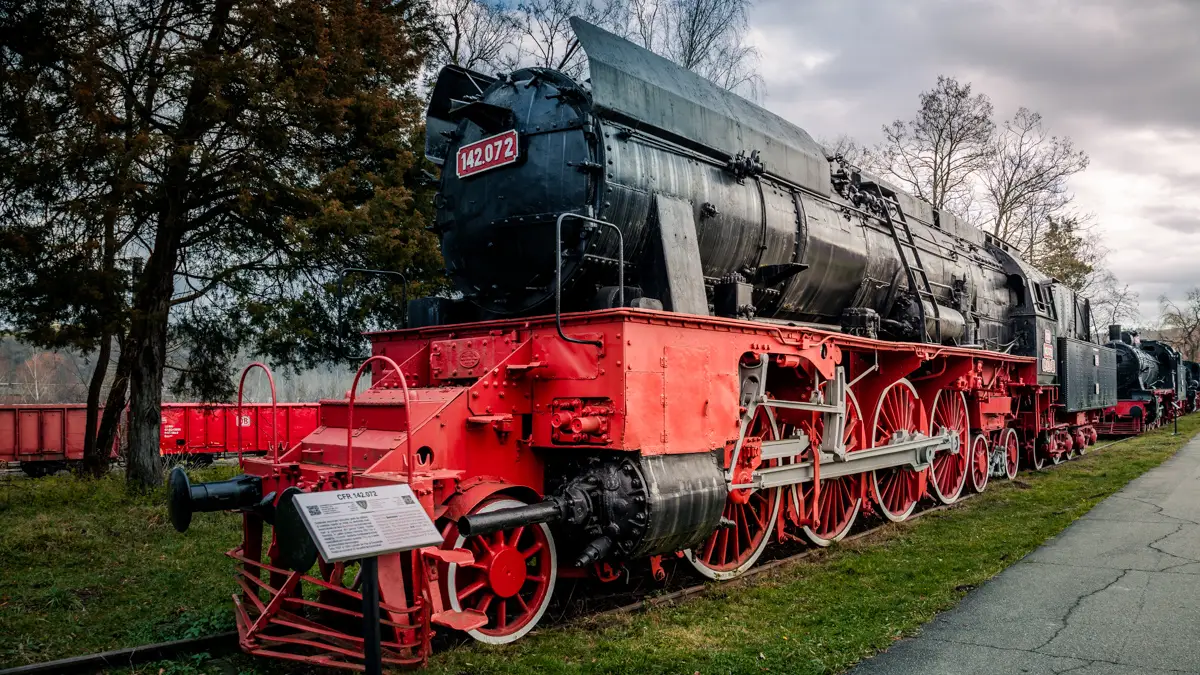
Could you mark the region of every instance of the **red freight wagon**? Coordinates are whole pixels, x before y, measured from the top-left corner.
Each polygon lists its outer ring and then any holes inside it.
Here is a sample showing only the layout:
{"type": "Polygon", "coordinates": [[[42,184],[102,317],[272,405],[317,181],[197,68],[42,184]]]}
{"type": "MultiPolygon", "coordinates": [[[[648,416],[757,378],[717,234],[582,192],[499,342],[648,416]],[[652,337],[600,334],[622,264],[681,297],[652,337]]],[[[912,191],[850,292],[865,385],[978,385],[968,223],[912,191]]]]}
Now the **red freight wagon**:
{"type": "MultiPolygon", "coordinates": [[[[86,404],[53,404],[49,405],[29,404],[25,405],[11,405],[0,407],[0,462],[20,462],[22,469],[30,476],[38,477],[66,468],[68,463],[82,460],[86,425],[86,404]]],[[[112,457],[116,457],[117,445],[113,444],[112,457]]]]}
{"type": "Polygon", "coordinates": [[[185,455],[205,459],[224,453],[238,451],[238,427],[241,427],[240,451],[249,453],[268,452],[275,437],[274,430],[278,428],[277,440],[286,449],[296,444],[317,427],[317,405],[313,403],[277,403],[274,419],[271,404],[243,404],[239,420],[235,404],[165,403],[162,407],[162,419],[160,431],[160,450],[162,455],[185,455]]]}

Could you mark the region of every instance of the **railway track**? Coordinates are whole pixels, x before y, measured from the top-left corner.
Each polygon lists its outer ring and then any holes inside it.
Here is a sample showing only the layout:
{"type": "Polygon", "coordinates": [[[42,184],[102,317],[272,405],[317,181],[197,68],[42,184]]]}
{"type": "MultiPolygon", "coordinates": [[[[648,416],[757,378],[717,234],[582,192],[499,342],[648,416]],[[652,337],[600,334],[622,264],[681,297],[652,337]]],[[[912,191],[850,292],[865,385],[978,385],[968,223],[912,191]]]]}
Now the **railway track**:
{"type": "MultiPolygon", "coordinates": [[[[237,632],[227,632],[198,638],[179,640],[110,651],[0,670],[0,675],[46,675],[62,673],[89,673],[115,668],[126,668],[143,663],[204,652],[225,653],[237,649],[237,632]]],[[[675,588],[659,595],[650,595],[639,587],[631,592],[617,593],[608,597],[612,605],[602,609],[590,606],[572,605],[570,597],[554,621],[547,623],[546,628],[569,626],[602,617],[648,610],[704,593],[715,584],[711,580],[675,588]],[[631,595],[640,597],[624,603],[631,595]]],[[[826,549],[805,546],[798,551],[762,562],[732,581],[741,582],[790,563],[805,559],[826,549]]],[[[931,514],[955,508],[975,498],[979,494],[971,493],[948,505],[933,505],[912,514],[905,523],[931,514]]],[[[847,536],[842,542],[855,541],[885,530],[894,523],[884,521],[847,536]]],[[[1129,437],[1100,444],[1089,449],[1089,454],[1103,451],[1133,438],[1129,437]]],[[[667,588],[671,588],[673,582],[695,575],[671,575],[667,582],[667,588]]],[[[1047,471],[1070,463],[1045,466],[1047,471]]],[[[467,642],[465,638],[450,639],[450,643],[467,642]]],[[[655,590],[664,590],[660,584],[655,590]]]]}

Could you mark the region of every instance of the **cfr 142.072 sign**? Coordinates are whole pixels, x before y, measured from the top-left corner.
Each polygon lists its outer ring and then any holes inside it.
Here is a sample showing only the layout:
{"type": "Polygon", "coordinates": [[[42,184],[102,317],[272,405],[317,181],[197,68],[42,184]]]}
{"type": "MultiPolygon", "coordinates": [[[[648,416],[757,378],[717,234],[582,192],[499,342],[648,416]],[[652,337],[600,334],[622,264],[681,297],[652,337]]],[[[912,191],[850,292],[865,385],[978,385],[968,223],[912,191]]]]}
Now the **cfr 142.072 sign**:
{"type": "Polygon", "coordinates": [[[465,145],[459,149],[456,156],[456,173],[460,178],[475,174],[509,164],[517,161],[519,153],[517,131],[512,130],[465,145]]]}

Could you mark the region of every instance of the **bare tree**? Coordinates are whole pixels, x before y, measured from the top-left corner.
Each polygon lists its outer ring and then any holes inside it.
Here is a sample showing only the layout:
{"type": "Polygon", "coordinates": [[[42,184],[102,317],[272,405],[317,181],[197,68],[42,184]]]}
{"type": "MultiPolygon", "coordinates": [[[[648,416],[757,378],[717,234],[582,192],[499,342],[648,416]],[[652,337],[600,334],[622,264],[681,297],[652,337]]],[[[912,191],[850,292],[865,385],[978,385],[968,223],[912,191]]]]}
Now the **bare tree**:
{"type": "Polygon", "coordinates": [[[897,120],[883,128],[885,139],[875,150],[883,175],[939,209],[947,208],[964,217],[968,217],[973,199],[973,183],[977,174],[986,167],[991,157],[992,139],[995,125],[992,119],[993,105],[985,94],[973,94],[971,83],[961,84],[954,78],[939,76],[935,88],[920,95],[920,107],[915,117],[909,122],[897,120]]]}
{"type": "Polygon", "coordinates": [[[868,148],[847,134],[841,134],[832,139],[824,137],[818,139],[818,143],[822,146],[828,158],[840,157],[853,166],[870,169],[863,164],[869,164],[868,148]]]}
{"type": "Polygon", "coordinates": [[[1196,360],[1200,352],[1200,286],[1187,291],[1186,299],[1181,303],[1177,303],[1165,296],[1160,297],[1161,321],[1163,334],[1162,338],[1181,351],[1188,360],[1196,360]]]}
{"type": "Polygon", "coordinates": [[[630,39],[727,89],[757,98],[763,82],[757,70],[759,52],[746,41],[747,16],[752,0],[629,0],[628,13],[630,25],[628,31],[630,39]]]}
{"type": "Polygon", "coordinates": [[[486,0],[437,0],[433,3],[432,32],[435,49],[431,59],[440,65],[451,64],[474,70],[498,70],[501,66],[503,56],[517,41],[521,29],[517,19],[500,4],[486,0]]]}
{"type": "Polygon", "coordinates": [[[1114,324],[1124,324],[1131,325],[1140,321],[1139,300],[1138,292],[1132,290],[1128,284],[1122,285],[1112,271],[1102,270],[1095,275],[1089,289],[1090,293],[1092,313],[1102,337],[1104,328],[1114,324]]]}
{"type": "Polygon", "coordinates": [[[761,94],[762,80],[757,70],[759,53],[747,40],[747,14],[753,0],[525,0],[512,6],[495,0],[436,0],[432,30],[438,50],[432,62],[438,65],[450,63],[473,69],[514,70],[525,67],[544,67],[558,70],[578,79],[586,77],[586,59],[569,21],[576,16],[629,39],[709,79],[723,87],[755,99],[761,94]]]}
{"type": "Polygon", "coordinates": [[[570,19],[575,16],[600,26],[623,33],[626,14],[624,0],[527,0],[516,6],[517,39],[502,59],[507,69],[512,70],[522,67],[546,67],[561,71],[574,78],[582,78],[586,69],[586,58],[570,24],[570,19]]]}
{"type": "Polygon", "coordinates": [[[1041,115],[1022,106],[1013,117],[1001,126],[992,145],[992,155],[982,168],[981,175],[993,234],[1026,250],[1033,248],[1041,239],[1038,227],[1067,213],[1073,200],[1067,185],[1068,179],[1087,168],[1089,161],[1087,154],[1076,149],[1070,137],[1051,136],[1045,127],[1041,115]]]}

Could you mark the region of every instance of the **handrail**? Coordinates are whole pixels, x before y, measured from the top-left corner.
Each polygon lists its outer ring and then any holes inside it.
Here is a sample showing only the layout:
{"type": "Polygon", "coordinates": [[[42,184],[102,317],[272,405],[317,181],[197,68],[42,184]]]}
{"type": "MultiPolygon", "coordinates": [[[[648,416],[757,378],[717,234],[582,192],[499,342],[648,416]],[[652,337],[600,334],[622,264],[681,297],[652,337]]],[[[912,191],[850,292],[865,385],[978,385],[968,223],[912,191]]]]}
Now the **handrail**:
{"type": "Polygon", "coordinates": [[[353,441],[353,410],[358,386],[361,376],[369,364],[376,360],[386,362],[399,377],[402,385],[406,434],[405,436],[408,483],[412,484],[414,473],[414,458],[412,452],[412,434],[410,400],[410,395],[405,376],[395,361],[385,355],[373,355],[363,362],[356,373],[349,395],[347,415],[347,488],[353,487],[352,447],[353,441]]]}
{"type": "Polygon", "coordinates": [[[618,256],[618,291],[619,307],[624,307],[624,244],[623,233],[619,227],[613,223],[582,215],[569,212],[564,212],[557,217],[556,224],[556,235],[555,258],[556,263],[555,290],[555,312],[556,326],[559,337],[566,342],[577,344],[591,344],[602,350],[604,346],[603,340],[591,340],[567,337],[563,329],[561,319],[562,274],[562,222],[568,218],[573,218],[604,227],[612,228],[617,234],[619,247],[618,256]]]}
{"type": "Polygon", "coordinates": [[[409,283],[406,275],[400,271],[352,267],[348,267],[340,269],[337,286],[337,335],[338,359],[345,358],[343,344],[344,332],[343,319],[343,300],[344,282],[348,273],[354,272],[368,274],[398,276],[402,282],[402,301],[404,305],[404,311],[402,319],[402,328],[408,328],[409,322],[408,304],[409,298],[409,283]]]}
{"type": "Polygon", "coordinates": [[[271,371],[267,365],[257,361],[246,366],[241,375],[239,385],[235,424],[236,431],[235,435],[237,447],[239,465],[241,465],[242,455],[241,432],[242,414],[241,416],[245,379],[249,372],[255,368],[261,369],[265,372],[269,382],[271,391],[272,429],[273,435],[271,448],[273,464],[278,461],[278,424],[277,403],[275,382],[271,371]]]}

